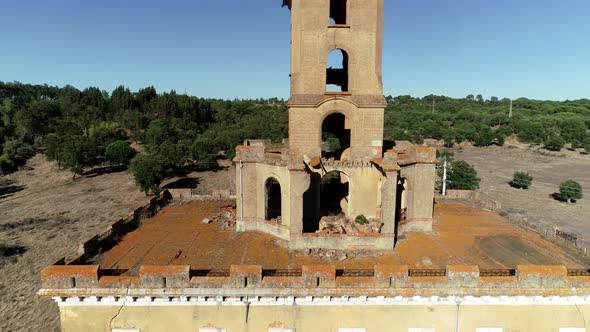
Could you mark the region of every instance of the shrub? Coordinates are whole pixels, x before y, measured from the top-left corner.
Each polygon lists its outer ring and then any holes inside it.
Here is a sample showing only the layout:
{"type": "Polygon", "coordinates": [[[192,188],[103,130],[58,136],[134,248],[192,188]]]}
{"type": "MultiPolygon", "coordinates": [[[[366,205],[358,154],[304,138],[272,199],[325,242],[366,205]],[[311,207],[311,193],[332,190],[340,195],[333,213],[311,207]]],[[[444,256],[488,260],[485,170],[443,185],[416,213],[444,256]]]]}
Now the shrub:
{"type": "Polygon", "coordinates": [[[515,172],[513,176],[512,185],[515,187],[524,189],[528,189],[532,183],[533,179],[534,178],[527,173],[521,172],[515,172]]]}
{"type": "Polygon", "coordinates": [[[454,146],[455,142],[455,138],[453,133],[444,133],[442,137],[442,138],[444,142],[444,146],[448,148],[452,148],[454,146]]]}
{"type": "Polygon", "coordinates": [[[570,203],[574,200],[578,200],[583,198],[583,193],[581,185],[577,182],[573,180],[568,180],[560,184],[559,193],[561,199],[566,200],[570,203]]]}
{"type": "Polygon", "coordinates": [[[105,155],[108,160],[116,164],[121,165],[127,165],[134,156],[136,152],[129,145],[129,144],[124,141],[119,140],[114,142],[107,145],[105,155]]]}
{"type": "Polygon", "coordinates": [[[496,137],[496,141],[497,145],[502,146],[505,144],[506,137],[505,134],[499,131],[498,131],[495,133],[496,137]]]}
{"type": "Polygon", "coordinates": [[[326,143],[328,146],[329,152],[333,152],[337,151],[341,149],[341,144],[337,136],[329,132],[326,132],[322,133],[322,141],[326,143]]]}
{"type": "Polygon", "coordinates": [[[474,140],[474,146],[478,147],[482,147],[489,146],[493,143],[495,139],[495,135],[491,130],[489,127],[481,127],[479,131],[474,140]]]}
{"type": "Polygon", "coordinates": [[[552,135],[554,136],[550,136],[546,141],[545,139],[544,145],[545,149],[552,151],[559,151],[563,148],[566,143],[564,139],[561,137],[556,135],[552,135]]]}
{"type": "Polygon", "coordinates": [[[420,132],[418,131],[412,131],[410,135],[411,138],[410,139],[412,143],[420,145],[424,143],[424,138],[420,132]]]}
{"type": "Polygon", "coordinates": [[[369,220],[363,215],[358,215],[355,219],[355,223],[359,224],[360,225],[365,225],[369,224],[369,220]]]}
{"type": "Polygon", "coordinates": [[[480,178],[479,178],[475,169],[470,164],[462,160],[457,161],[453,161],[447,173],[447,189],[470,190],[474,190],[479,189],[480,178]]]}
{"type": "Polygon", "coordinates": [[[4,174],[12,172],[16,170],[16,168],[14,162],[8,155],[4,154],[0,155],[0,173],[4,174]]]}
{"type": "Polygon", "coordinates": [[[12,139],[8,140],[4,143],[3,150],[3,154],[7,155],[10,159],[27,159],[33,156],[34,152],[33,147],[29,144],[19,139],[12,139]]]}

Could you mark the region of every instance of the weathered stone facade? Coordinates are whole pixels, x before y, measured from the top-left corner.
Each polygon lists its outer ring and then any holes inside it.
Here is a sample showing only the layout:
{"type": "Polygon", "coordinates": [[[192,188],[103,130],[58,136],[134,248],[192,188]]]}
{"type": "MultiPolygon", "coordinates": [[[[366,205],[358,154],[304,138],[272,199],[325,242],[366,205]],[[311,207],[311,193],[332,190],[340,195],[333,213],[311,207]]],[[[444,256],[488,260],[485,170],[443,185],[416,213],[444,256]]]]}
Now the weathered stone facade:
{"type": "Polygon", "coordinates": [[[384,100],[381,71],[382,56],[383,0],[335,1],[312,1],[294,0],[284,2],[291,9],[291,97],[289,101],[289,143],[279,146],[263,141],[247,141],[237,149],[237,185],[238,231],[262,231],[289,241],[290,248],[369,249],[393,249],[397,233],[412,231],[428,231],[432,229],[435,153],[435,149],[411,146],[383,151],[384,100]],[[323,236],[318,231],[320,219],[325,216],[339,214],[352,219],[361,216],[384,223],[378,234],[323,236]],[[335,52],[337,58],[336,69],[329,59],[335,52]]]}

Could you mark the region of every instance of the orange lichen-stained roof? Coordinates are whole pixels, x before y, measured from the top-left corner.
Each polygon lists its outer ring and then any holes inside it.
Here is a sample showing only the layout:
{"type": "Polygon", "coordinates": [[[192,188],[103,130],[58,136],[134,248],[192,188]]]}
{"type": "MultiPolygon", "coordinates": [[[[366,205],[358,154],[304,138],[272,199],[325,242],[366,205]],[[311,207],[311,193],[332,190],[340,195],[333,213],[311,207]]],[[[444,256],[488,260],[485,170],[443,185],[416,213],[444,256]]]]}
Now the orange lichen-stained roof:
{"type": "Polygon", "coordinates": [[[228,202],[192,202],[184,205],[167,207],[138,229],[128,234],[110,250],[94,259],[102,269],[123,270],[135,275],[142,265],[165,265],[190,266],[190,270],[222,269],[229,270],[232,265],[259,265],[264,269],[299,269],[304,265],[335,265],[337,269],[372,269],[376,266],[407,265],[409,269],[444,269],[448,265],[477,265],[481,269],[512,269],[519,265],[563,265],[569,268],[581,268],[588,265],[590,260],[553,244],[533,233],[517,229],[493,213],[458,203],[438,203],[435,207],[436,221],[433,233],[412,233],[399,240],[395,250],[386,251],[349,253],[346,260],[328,259],[306,254],[302,251],[288,251],[286,243],[269,235],[255,232],[238,233],[232,230],[224,230],[218,223],[202,224],[202,220],[220,210],[228,202]]]}

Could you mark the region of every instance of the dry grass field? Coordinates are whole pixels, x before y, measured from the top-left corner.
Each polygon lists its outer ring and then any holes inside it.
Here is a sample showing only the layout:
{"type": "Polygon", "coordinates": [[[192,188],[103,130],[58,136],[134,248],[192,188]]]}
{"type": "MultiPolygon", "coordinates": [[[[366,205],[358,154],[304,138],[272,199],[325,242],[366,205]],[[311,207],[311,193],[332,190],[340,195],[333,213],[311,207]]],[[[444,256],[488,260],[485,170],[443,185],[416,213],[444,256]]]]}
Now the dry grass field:
{"type": "Polygon", "coordinates": [[[37,155],[28,162],[27,169],[0,178],[0,244],[5,246],[5,255],[0,256],[0,331],[59,331],[59,319],[57,307],[51,300],[41,299],[35,295],[40,286],[39,275],[42,268],[63,256],[71,257],[75,255],[78,244],[101,232],[116,219],[125,216],[136,207],[145,203],[149,198],[137,190],[133,180],[128,173],[122,172],[82,178],[72,181],[72,173],[65,171],[58,171],[55,164],[45,161],[43,156],[37,155]]]}
{"type": "Polygon", "coordinates": [[[583,155],[578,152],[564,149],[560,152],[551,152],[535,146],[531,147],[524,144],[512,143],[502,147],[493,146],[484,148],[466,147],[454,149],[456,159],[464,159],[475,167],[481,179],[481,191],[483,196],[501,202],[504,209],[525,213],[529,219],[543,223],[557,226],[564,231],[575,233],[590,239],[590,155],[583,155]],[[558,192],[560,183],[571,178],[581,184],[585,192],[585,197],[574,204],[568,204],[554,199],[551,195],[558,192]],[[509,185],[515,171],[529,172],[534,178],[532,186],[527,190],[516,189],[509,185]]]}

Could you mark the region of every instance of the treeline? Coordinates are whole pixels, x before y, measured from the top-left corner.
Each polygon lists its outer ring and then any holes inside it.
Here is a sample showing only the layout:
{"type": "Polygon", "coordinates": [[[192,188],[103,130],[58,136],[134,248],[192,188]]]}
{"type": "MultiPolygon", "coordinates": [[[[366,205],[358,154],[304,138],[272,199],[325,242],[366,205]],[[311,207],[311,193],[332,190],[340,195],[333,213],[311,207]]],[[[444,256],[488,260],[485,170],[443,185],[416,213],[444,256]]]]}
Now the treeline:
{"type": "Polygon", "coordinates": [[[486,100],[480,95],[476,96],[470,95],[462,99],[457,99],[441,96],[427,96],[423,98],[416,98],[408,96],[387,97],[388,105],[385,117],[385,138],[392,140],[397,139],[410,140],[418,144],[427,138],[443,140],[449,146],[469,140],[477,146],[487,146],[493,144],[503,145],[507,136],[516,135],[522,142],[541,144],[552,150],[560,150],[568,143],[574,148],[584,148],[590,152],[590,100],[586,99],[560,102],[531,100],[522,98],[513,101],[512,116],[510,117],[510,100],[493,97],[486,100]]]}
{"type": "Polygon", "coordinates": [[[200,98],[179,94],[174,91],[159,93],[151,86],[132,93],[127,87],[120,86],[110,93],[93,87],[81,90],[71,86],[61,87],[0,82],[0,164],[3,172],[8,172],[40,150],[44,150],[49,159],[57,161],[59,166],[71,170],[76,174],[82,174],[85,168],[111,163],[118,164],[127,163],[132,155],[120,142],[138,141],[147,154],[163,162],[163,170],[169,170],[189,162],[211,163],[221,150],[231,159],[235,147],[245,139],[255,137],[278,141],[287,136],[287,114],[285,101],[277,99],[239,100],[224,100],[200,98]]]}
{"type": "MultiPolygon", "coordinates": [[[[44,151],[48,158],[56,161],[60,167],[82,174],[84,170],[97,165],[120,165],[129,163],[136,149],[142,152],[131,165],[139,169],[158,168],[152,171],[159,178],[177,167],[195,164],[206,165],[221,157],[233,158],[236,146],[249,137],[279,141],[288,136],[288,115],[286,101],[278,99],[232,100],[207,99],[171,92],[159,92],[151,86],[134,92],[121,85],[110,93],[94,87],[81,90],[71,86],[60,87],[0,82],[0,166],[3,173],[13,170],[37,151],[44,151]],[[140,143],[132,149],[128,146],[133,142],[140,143]]],[[[478,146],[502,144],[508,136],[515,135],[522,141],[543,144],[548,148],[557,150],[568,144],[575,148],[583,147],[590,151],[590,99],[563,102],[530,100],[523,98],[513,101],[512,117],[509,117],[510,100],[493,97],[486,100],[481,95],[457,99],[441,96],[429,96],[418,98],[408,96],[386,97],[388,104],[385,114],[385,140],[410,140],[418,144],[427,138],[442,139],[448,146],[469,140],[478,146]]]]}

